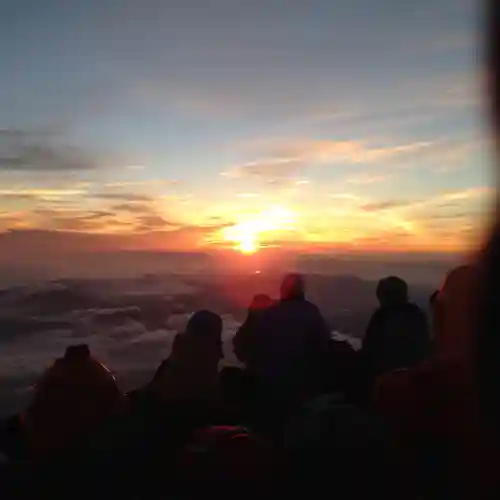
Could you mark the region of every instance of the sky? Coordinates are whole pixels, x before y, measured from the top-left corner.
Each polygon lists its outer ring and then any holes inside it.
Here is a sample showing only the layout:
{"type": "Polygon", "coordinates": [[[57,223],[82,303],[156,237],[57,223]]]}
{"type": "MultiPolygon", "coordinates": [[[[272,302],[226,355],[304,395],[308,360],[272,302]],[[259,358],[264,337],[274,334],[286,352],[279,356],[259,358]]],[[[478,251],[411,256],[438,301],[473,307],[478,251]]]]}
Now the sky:
{"type": "Polygon", "coordinates": [[[396,0],[255,0],[244,2],[225,0],[27,0],[23,2],[3,0],[0,29],[0,244],[15,240],[33,248],[47,240],[91,248],[182,250],[234,248],[248,254],[269,246],[307,252],[345,250],[375,252],[459,252],[477,243],[486,224],[491,190],[487,122],[485,118],[479,30],[480,17],[474,0],[423,0],[409,3],[396,0]]]}

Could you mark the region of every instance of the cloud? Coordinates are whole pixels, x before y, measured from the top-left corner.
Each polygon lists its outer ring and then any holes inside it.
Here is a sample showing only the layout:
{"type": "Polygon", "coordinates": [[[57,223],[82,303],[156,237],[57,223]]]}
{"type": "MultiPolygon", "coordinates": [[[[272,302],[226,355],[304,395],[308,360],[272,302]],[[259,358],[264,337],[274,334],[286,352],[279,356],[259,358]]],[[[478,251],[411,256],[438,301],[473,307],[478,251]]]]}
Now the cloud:
{"type": "Polygon", "coordinates": [[[143,231],[149,231],[153,230],[162,229],[168,226],[173,227],[179,227],[179,225],[173,222],[168,221],[159,215],[152,214],[150,215],[143,215],[136,218],[136,222],[138,225],[138,230],[143,231]]]}
{"type": "Polygon", "coordinates": [[[144,180],[119,181],[104,184],[104,187],[109,188],[116,188],[134,186],[147,186],[151,185],[158,186],[156,185],[169,186],[175,186],[179,184],[179,181],[166,179],[148,179],[144,180]]]}
{"type": "MultiPolygon", "coordinates": [[[[299,140],[291,140],[285,144],[275,144],[267,158],[250,162],[234,167],[220,175],[235,179],[257,179],[269,183],[280,183],[292,180],[296,181],[295,177],[304,169],[312,165],[330,164],[335,162],[355,165],[360,164],[371,164],[379,162],[392,162],[410,158],[423,154],[436,146],[430,141],[423,141],[385,146],[373,146],[361,141],[299,140]]],[[[382,180],[375,177],[370,181],[382,180]]],[[[359,182],[363,184],[363,179],[359,182]]]]}
{"type": "Polygon", "coordinates": [[[96,252],[103,252],[123,250],[153,250],[190,251],[211,245],[215,236],[220,230],[233,224],[232,222],[220,222],[203,225],[190,225],[170,221],[158,215],[139,217],[131,221],[122,221],[115,218],[91,220],[87,218],[87,214],[78,214],[67,215],[57,211],[41,224],[35,225],[38,229],[22,226],[18,229],[6,224],[0,225],[6,232],[0,232],[0,258],[9,257],[18,262],[24,261],[29,262],[35,259],[49,257],[57,261],[69,253],[87,254],[91,255],[96,252]],[[32,248],[38,249],[35,256],[32,248]]]}
{"type": "Polygon", "coordinates": [[[38,199],[39,199],[38,196],[32,194],[26,193],[4,192],[0,194],[2,201],[34,201],[38,199]]]}
{"type": "Polygon", "coordinates": [[[13,213],[9,212],[0,213],[0,233],[7,230],[17,228],[15,229],[26,228],[26,223],[25,218],[20,214],[13,213]]]}
{"type": "Polygon", "coordinates": [[[361,185],[365,185],[372,184],[383,181],[390,178],[390,174],[372,174],[368,173],[366,174],[362,174],[358,176],[352,177],[346,180],[346,183],[350,184],[361,185]]]}
{"type": "Polygon", "coordinates": [[[440,194],[430,200],[439,202],[441,200],[446,201],[467,200],[490,195],[494,193],[494,188],[487,186],[478,186],[460,190],[448,191],[440,193],[440,194]]]}
{"type": "Polygon", "coordinates": [[[360,141],[312,141],[301,146],[304,150],[303,157],[311,161],[320,162],[328,162],[339,161],[356,164],[370,163],[389,160],[401,157],[407,157],[420,152],[430,147],[433,143],[426,141],[395,145],[377,147],[368,145],[360,141]]]}
{"type": "Polygon", "coordinates": [[[408,200],[384,200],[386,201],[368,203],[359,207],[363,210],[369,212],[374,212],[387,210],[397,208],[411,206],[415,202],[408,200]]]}
{"type": "Polygon", "coordinates": [[[113,200],[129,202],[146,202],[154,200],[149,196],[140,194],[125,192],[123,193],[92,193],[91,197],[106,200],[113,200]]]}
{"type": "Polygon", "coordinates": [[[153,207],[149,205],[142,203],[125,203],[117,205],[112,207],[113,210],[127,212],[134,214],[140,214],[149,213],[153,211],[153,207]]]}
{"type": "Polygon", "coordinates": [[[89,220],[98,220],[104,218],[111,217],[115,215],[115,213],[111,211],[105,210],[98,210],[84,211],[80,209],[64,209],[56,208],[44,209],[40,208],[33,211],[34,214],[41,216],[47,217],[51,217],[70,216],[74,218],[89,220]]]}
{"type": "Polygon", "coordinates": [[[432,195],[427,198],[408,200],[398,200],[390,199],[367,203],[359,206],[361,209],[367,212],[376,212],[402,208],[403,209],[423,209],[435,207],[441,208],[454,206],[472,200],[486,198],[494,192],[493,188],[485,186],[479,186],[460,190],[446,191],[432,195]]]}
{"type": "Polygon", "coordinates": [[[259,179],[271,184],[286,181],[298,173],[303,166],[301,158],[273,158],[269,159],[251,162],[238,166],[221,174],[224,176],[235,179],[259,179]]]}
{"type": "Polygon", "coordinates": [[[169,227],[172,228],[177,228],[183,225],[176,222],[166,220],[153,204],[129,202],[113,206],[112,209],[119,212],[125,212],[134,216],[134,223],[137,231],[147,231],[162,229],[169,227]]]}
{"type": "Polygon", "coordinates": [[[114,212],[101,210],[97,210],[99,211],[94,211],[80,217],[80,219],[93,220],[98,220],[104,218],[112,217],[115,216],[114,212]]]}
{"type": "MultiPolygon", "coordinates": [[[[106,219],[114,218],[115,214],[113,212],[101,210],[86,212],[79,210],[57,209],[37,209],[31,213],[38,219],[38,224],[43,227],[57,230],[78,231],[95,231],[102,230],[106,224],[106,219]]],[[[30,214],[27,214],[28,218],[30,214]]]]}
{"type": "Polygon", "coordinates": [[[50,224],[52,228],[57,230],[76,231],[91,231],[96,229],[96,225],[94,221],[83,218],[65,217],[54,217],[50,219],[50,224]]]}
{"type": "Polygon", "coordinates": [[[87,191],[83,189],[38,189],[35,188],[31,189],[0,189],[0,199],[5,200],[37,200],[52,201],[86,194],[87,191]]]}
{"type": "Polygon", "coordinates": [[[5,130],[0,130],[0,171],[34,172],[67,171],[77,171],[94,169],[98,168],[99,163],[95,157],[80,149],[72,146],[63,144],[47,136],[40,136],[19,130],[5,130]]]}
{"type": "Polygon", "coordinates": [[[23,214],[26,221],[30,222],[31,226],[49,230],[90,232],[101,231],[106,229],[110,221],[113,221],[116,216],[114,212],[107,210],[88,210],[77,208],[36,208],[23,214]]]}

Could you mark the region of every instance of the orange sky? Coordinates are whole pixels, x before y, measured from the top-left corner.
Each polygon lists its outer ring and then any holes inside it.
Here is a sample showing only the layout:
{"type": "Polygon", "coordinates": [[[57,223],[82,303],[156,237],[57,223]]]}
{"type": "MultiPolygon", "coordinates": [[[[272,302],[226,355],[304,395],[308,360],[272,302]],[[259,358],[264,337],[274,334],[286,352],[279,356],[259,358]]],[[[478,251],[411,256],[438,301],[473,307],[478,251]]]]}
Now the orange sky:
{"type": "Polygon", "coordinates": [[[477,3],[472,0],[422,0],[408,11],[395,0],[348,0],[343,8],[324,0],[313,9],[303,0],[228,2],[215,1],[198,8],[179,9],[171,2],[130,1],[125,8],[96,0],[76,0],[57,6],[40,2],[35,16],[27,6],[6,10],[0,34],[3,65],[0,70],[0,232],[5,238],[12,229],[29,249],[40,243],[41,234],[70,249],[77,232],[86,248],[187,250],[233,248],[250,254],[270,245],[301,251],[328,251],[340,248],[371,252],[461,251],[477,244],[488,222],[491,151],[484,122],[483,71],[478,62],[477,3]]]}

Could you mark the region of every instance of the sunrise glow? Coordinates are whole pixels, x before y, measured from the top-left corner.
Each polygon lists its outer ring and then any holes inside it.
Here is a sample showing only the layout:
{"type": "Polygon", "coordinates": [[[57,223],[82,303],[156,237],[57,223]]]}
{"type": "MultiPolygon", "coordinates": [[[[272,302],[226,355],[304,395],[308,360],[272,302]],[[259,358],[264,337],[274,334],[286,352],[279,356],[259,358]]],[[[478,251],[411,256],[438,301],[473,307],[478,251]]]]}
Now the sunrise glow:
{"type": "Polygon", "coordinates": [[[284,207],[279,206],[275,206],[268,209],[264,210],[233,225],[224,229],[222,235],[223,241],[234,243],[234,249],[239,251],[244,254],[252,254],[259,250],[264,240],[276,238],[284,231],[292,229],[294,225],[294,217],[290,210],[284,207]]]}
{"type": "Polygon", "coordinates": [[[255,239],[255,237],[251,235],[250,234],[247,238],[243,238],[239,243],[237,247],[237,248],[241,253],[246,254],[251,254],[255,253],[258,249],[258,243],[255,239]]]}
{"type": "Polygon", "coordinates": [[[484,72],[476,63],[479,45],[473,0],[420,2],[416,17],[405,9],[373,9],[367,25],[365,2],[346,2],[340,13],[335,2],[322,2],[321,8],[308,9],[305,2],[288,2],[285,17],[272,1],[211,2],[201,24],[198,9],[179,9],[164,1],[152,10],[140,2],[109,2],[75,0],[58,9],[39,1],[39,11],[27,24],[24,8],[8,10],[2,32],[5,64],[1,67],[2,126],[0,130],[0,265],[8,260],[27,269],[19,253],[38,254],[41,262],[55,250],[92,254],[102,251],[146,251],[222,253],[251,266],[273,253],[397,252],[454,253],[473,252],[489,228],[495,190],[489,176],[491,143],[484,116],[484,72]],[[405,34],[397,53],[386,50],[405,34]]]}

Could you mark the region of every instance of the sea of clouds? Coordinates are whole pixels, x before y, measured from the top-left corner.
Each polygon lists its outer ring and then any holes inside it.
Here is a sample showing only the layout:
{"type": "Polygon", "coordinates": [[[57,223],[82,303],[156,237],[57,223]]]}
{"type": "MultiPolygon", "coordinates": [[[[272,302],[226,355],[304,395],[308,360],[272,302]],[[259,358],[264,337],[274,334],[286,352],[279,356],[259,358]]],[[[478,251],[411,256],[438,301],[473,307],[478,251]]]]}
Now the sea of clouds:
{"type": "MultiPolygon", "coordinates": [[[[114,375],[123,390],[131,390],[149,381],[160,362],[169,356],[174,338],[178,333],[183,331],[192,312],[187,310],[183,300],[197,292],[197,286],[188,280],[170,278],[164,281],[113,281],[86,284],[86,292],[98,302],[102,300],[108,303],[108,307],[75,308],[44,316],[38,310],[36,318],[48,319],[61,325],[57,328],[12,335],[0,331],[0,416],[20,410],[28,402],[37,378],[56,358],[61,357],[68,346],[83,343],[88,344],[94,356],[106,365],[114,375]],[[133,304],[135,300],[144,300],[145,296],[165,300],[175,312],[167,314],[160,327],[148,329],[141,317],[141,308],[133,304]],[[109,303],[123,303],[127,305],[109,307],[109,303]]],[[[65,293],[72,290],[71,285],[58,283],[12,288],[0,295],[0,314],[25,318],[33,318],[32,307],[50,294],[62,292],[63,296],[56,295],[54,306],[59,306],[58,300],[65,299],[65,293]]],[[[220,311],[223,321],[223,342],[224,358],[220,365],[237,365],[238,361],[233,353],[232,340],[242,320],[231,311],[220,311]]],[[[351,342],[355,348],[359,348],[360,340],[337,332],[332,332],[337,338],[351,342]]]]}

